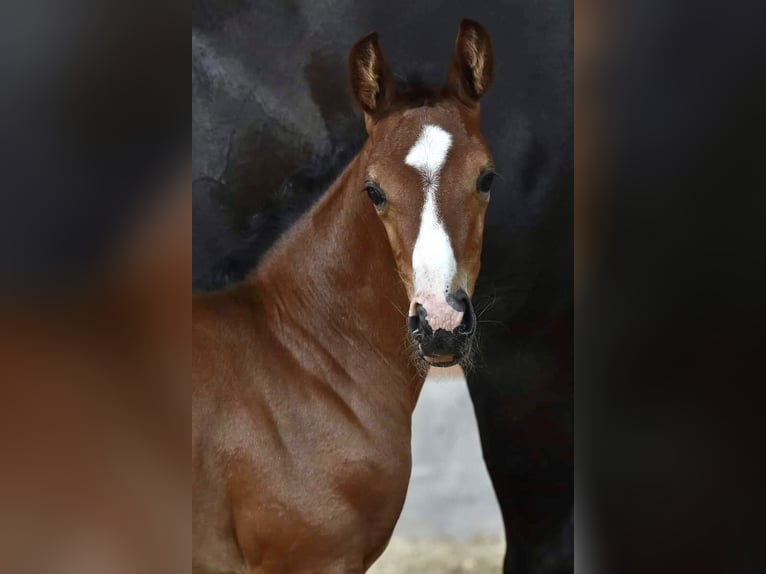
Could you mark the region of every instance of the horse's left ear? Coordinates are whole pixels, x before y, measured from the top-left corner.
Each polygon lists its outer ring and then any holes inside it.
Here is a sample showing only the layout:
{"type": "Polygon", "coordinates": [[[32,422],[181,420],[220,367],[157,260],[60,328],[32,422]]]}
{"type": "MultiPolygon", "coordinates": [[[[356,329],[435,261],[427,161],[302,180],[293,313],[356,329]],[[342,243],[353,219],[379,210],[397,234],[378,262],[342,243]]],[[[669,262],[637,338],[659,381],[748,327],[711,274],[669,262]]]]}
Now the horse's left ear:
{"type": "Polygon", "coordinates": [[[490,37],[484,28],[476,21],[465,19],[461,21],[445,88],[450,93],[457,97],[464,103],[472,106],[477,105],[482,96],[486,93],[493,81],[493,50],[490,37]]]}

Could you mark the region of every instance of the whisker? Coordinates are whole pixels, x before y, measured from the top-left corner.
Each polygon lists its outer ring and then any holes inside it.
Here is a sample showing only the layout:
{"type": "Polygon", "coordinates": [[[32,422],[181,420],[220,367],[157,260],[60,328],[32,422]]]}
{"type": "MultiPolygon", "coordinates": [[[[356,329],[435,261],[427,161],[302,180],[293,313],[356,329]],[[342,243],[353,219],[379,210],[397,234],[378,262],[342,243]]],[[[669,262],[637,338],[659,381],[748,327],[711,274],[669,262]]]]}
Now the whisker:
{"type": "Polygon", "coordinates": [[[408,318],[406,314],[402,311],[390,297],[384,295],[384,297],[387,301],[391,303],[391,304],[394,308],[402,317],[406,319],[408,318]]]}
{"type": "Polygon", "coordinates": [[[487,305],[481,310],[477,313],[477,317],[480,318],[491,309],[494,307],[497,302],[497,299],[495,298],[487,305]]]}

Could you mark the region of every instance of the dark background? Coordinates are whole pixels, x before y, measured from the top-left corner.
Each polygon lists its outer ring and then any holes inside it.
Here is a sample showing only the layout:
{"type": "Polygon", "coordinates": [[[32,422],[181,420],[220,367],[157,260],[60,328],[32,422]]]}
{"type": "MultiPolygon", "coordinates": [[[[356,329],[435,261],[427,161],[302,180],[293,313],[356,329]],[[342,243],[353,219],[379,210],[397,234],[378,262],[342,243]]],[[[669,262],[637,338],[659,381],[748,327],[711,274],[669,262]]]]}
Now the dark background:
{"type": "Polygon", "coordinates": [[[765,355],[763,342],[766,238],[764,180],[766,76],[766,39],[762,2],[649,2],[583,2],[582,9],[601,22],[598,27],[605,38],[598,62],[582,80],[599,123],[577,124],[578,143],[600,126],[601,151],[589,162],[600,183],[588,189],[599,212],[591,220],[598,228],[586,253],[589,271],[578,289],[576,336],[578,512],[579,551],[596,560],[605,572],[764,572],[763,465],[765,355]]]}
{"type": "Polygon", "coordinates": [[[87,269],[110,256],[113,240],[133,222],[156,182],[172,164],[186,158],[189,150],[189,104],[185,72],[188,55],[186,25],[190,10],[166,3],[139,2],[127,4],[119,0],[60,2],[54,0],[8,1],[0,5],[0,291],[51,290],[79,281],[87,269]]]}

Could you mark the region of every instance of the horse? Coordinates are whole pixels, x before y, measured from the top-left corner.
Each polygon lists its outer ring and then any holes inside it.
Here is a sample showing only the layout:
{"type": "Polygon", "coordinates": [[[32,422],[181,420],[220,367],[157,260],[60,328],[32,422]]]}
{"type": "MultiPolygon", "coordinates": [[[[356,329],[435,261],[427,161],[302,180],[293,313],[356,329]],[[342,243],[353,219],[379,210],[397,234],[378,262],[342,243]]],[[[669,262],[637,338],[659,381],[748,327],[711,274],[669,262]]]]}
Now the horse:
{"type": "Polygon", "coordinates": [[[409,479],[411,416],[429,368],[470,362],[477,322],[471,299],[480,269],[484,220],[495,175],[492,157],[480,130],[480,101],[493,82],[493,48],[488,32],[474,20],[461,21],[446,81],[440,89],[398,85],[386,62],[375,32],[354,43],[349,56],[350,84],[362,112],[368,137],[360,152],[316,204],[264,255],[256,269],[229,289],[194,296],[192,310],[192,364],[193,572],[364,572],[384,551],[403,505],[409,479]]]}

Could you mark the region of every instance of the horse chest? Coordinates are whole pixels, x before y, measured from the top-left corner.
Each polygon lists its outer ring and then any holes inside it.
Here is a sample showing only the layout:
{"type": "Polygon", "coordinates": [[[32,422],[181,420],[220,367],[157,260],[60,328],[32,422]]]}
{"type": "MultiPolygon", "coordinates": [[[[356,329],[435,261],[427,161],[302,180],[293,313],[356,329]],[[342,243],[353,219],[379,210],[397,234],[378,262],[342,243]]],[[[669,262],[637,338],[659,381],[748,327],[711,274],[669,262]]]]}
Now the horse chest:
{"type": "Polygon", "coordinates": [[[209,373],[210,385],[200,385],[194,401],[200,414],[194,418],[199,428],[199,467],[204,479],[200,481],[199,524],[195,531],[195,545],[200,556],[196,563],[211,565],[209,571],[254,573],[363,572],[385,548],[403,506],[410,473],[410,411],[395,393],[375,393],[356,380],[335,379],[331,382],[312,371],[303,369],[279,346],[264,338],[241,347],[243,352],[231,353],[230,343],[218,351],[227,355],[224,369],[209,373]],[[283,359],[279,369],[270,360],[283,359]]]}
{"type": "Polygon", "coordinates": [[[281,462],[271,470],[261,469],[257,480],[244,489],[247,499],[235,503],[242,512],[234,517],[238,540],[249,565],[262,564],[265,570],[284,572],[331,571],[341,563],[343,571],[360,571],[383,550],[391,534],[404,502],[409,475],[409,449],[399,454],[367,437],[347,436],[345,443],[338,443],[328,448],[324,437],[304,437],[302,448],[290,447],[280,453],[272,452],[281,462]]]}

